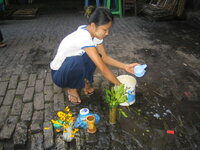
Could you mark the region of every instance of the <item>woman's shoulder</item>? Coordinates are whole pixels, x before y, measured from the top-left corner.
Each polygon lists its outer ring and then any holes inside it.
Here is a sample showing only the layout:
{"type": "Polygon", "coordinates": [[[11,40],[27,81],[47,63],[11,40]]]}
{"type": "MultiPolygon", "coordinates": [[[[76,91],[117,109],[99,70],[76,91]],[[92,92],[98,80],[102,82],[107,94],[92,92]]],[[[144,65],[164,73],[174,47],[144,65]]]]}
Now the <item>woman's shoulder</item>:
{"type": "Polygon", "coordinates": [[[89,25],[80,25],[77,30],[81,29],[86,30],[88,30],[85,28],[89,25]]]}

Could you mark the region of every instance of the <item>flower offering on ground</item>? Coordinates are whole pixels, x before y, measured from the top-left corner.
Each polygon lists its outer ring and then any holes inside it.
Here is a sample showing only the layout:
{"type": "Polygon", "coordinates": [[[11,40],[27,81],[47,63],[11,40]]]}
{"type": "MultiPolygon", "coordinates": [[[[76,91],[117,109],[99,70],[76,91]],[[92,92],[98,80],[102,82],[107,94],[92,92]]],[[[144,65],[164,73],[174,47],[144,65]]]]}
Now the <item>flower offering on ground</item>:
{"type": "Polygon", "coordinates": [[[79,131],[79,129],[73,127],[75,119],[75,118],[70,110],[71,109],[67,106],[68,107],[65,107],[64,111],[61,111],[57,112],[57,118],[59,119],[55,120],[51,120],[51,123],[52,121],[54,127],[56,130],[56,132],[60,132],[63,131],[64,133],[69,131],[66,129],[70,128],[74,129],[71,132],[71,137],[74,137],[77,131],[79,131]]]}

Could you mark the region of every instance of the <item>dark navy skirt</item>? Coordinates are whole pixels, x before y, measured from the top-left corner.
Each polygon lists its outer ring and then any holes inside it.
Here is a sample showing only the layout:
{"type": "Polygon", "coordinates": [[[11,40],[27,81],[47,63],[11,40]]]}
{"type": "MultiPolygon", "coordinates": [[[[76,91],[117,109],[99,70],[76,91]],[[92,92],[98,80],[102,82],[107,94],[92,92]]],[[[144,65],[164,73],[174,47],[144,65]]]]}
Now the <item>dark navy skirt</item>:
{"type": "Polygon", "coordinates": [[[85,84],[85,80],[83,79],[87,79],[91,84],[93,81],[93,75],[96,68],[96,66],[86,53],[85,53],[81,56],[77,56],[67,57],[60,68],[58,69],[60,70],[53,70],[51,71],[52,77],[53,82],[58,86],[62,88],[73,88],[80,89],[84,88],[85,84]]]}

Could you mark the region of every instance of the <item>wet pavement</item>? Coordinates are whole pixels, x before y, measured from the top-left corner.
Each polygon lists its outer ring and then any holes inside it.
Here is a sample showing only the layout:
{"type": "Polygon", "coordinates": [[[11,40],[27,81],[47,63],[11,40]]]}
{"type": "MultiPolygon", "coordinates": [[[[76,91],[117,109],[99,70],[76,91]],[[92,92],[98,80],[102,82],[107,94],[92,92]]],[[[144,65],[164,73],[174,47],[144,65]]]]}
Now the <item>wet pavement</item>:
{"type": "MultiPolygon", "coordinates": [[[[48,5],[38,4],[33,4],[25,7],[39,7],[39,13],[36,18],[27,20],[2,20],[0,26],[5,40],[8,46],[0,49],[0,150],[24,149],[41,150],[45,149],[60,150],[87,150],[91,149],[110,150],[119,150],[123,149],[132,150],[196,150],[200,149],[200,77],[200,27],[184,20],[174,21],[153,22],[142,17],[127,16],[122,18],[115,17],[115,21],[109,37],[104,40],[105,45],[108,54],[117,59],[129,63],[133,62],[146,63],[148,66],[147,72],[143,78],[137,78],[136,95],[136,103],[128,107],[121,107],[128,114],[128,118],[121,118],[115,126],[108,123],[108,106],[104,102],[105,93],[104,89],[113,86],[101,76],[98,70],[95,73],[95,81],[93,85],[95,88],[95,92],[92,96],[88,97],[81,95],[83,103],[79,105],[74,105],[68,102],[63,90],[59,88],[52,83],[49,64],[54,55],[59,44],[63,37],[76,29],[79,25],[87,23],[81,7],[83,5],[80,1],[68,2],[61,1],[49,1],[48,5]],[[78,132],[75,140],[69,143],[63,142],[62,134],[54,132],[50,120],[54,118],[57,111],[62,110],[69,105],[76,117],[81,108],[85,107],[89,108],[92,112],[100,115],[101,120],[97,127],[97,132],[94,134],[88,134],[83,128],[78,132]],[[167,133],[168,129],[174,131],[174,134],[167,133]],[[44,127],[50,127],[49,131],[43,130],[44,127]]],[[[126,72],[110,67],[116,75],[126,74],[126,72]]]]}

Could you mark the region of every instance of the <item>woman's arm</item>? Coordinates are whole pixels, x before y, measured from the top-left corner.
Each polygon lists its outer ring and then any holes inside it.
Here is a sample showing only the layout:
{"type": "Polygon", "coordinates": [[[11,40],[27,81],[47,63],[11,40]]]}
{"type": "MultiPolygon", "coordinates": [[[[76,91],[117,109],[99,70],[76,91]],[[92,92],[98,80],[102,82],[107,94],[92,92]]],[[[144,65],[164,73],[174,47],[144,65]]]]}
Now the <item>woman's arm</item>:
{"type": "Polygon", "coordinates": [[[107,55],[104,47],[103,44],[99,44],[101,45],[97,45],[97,49],[100,54],[102,55],[102,59],[106,64],[119,68],[123,69],[128,72],[132,74],[134,73],[134,68],[136,65],[140,65],[138,63],[126,64],[119,61],[107,55]]]}
{"type": "Polygon", "coordinates": [[[99,55],[96,49],[97,48],[91,47],[87,47],[89,48],[84,48],[84,50],[85,50],[87,54],[90,58],[95,64],[97,67],[101,72],[103,76],[111,82],[116,85],[120,85],[121,84],[119,80],[116,77],[109,69],[105,64],[102,59],[99,55]]]}

